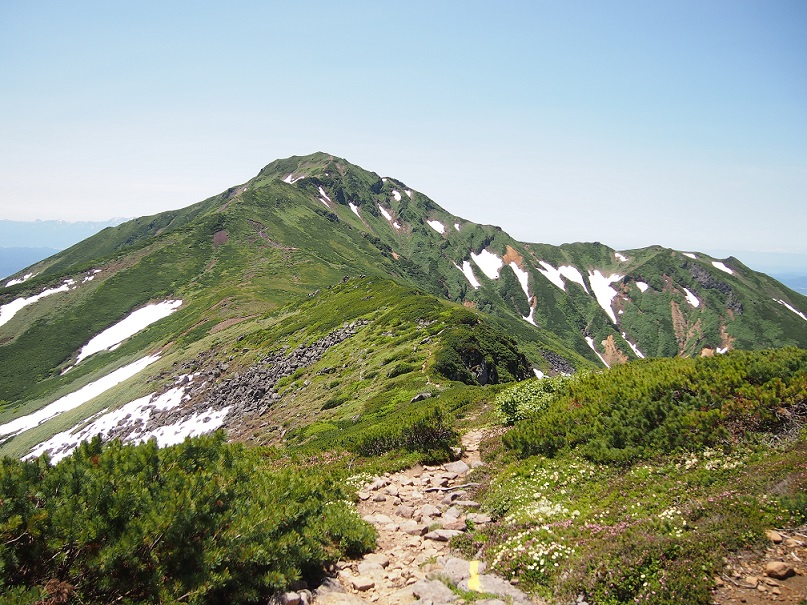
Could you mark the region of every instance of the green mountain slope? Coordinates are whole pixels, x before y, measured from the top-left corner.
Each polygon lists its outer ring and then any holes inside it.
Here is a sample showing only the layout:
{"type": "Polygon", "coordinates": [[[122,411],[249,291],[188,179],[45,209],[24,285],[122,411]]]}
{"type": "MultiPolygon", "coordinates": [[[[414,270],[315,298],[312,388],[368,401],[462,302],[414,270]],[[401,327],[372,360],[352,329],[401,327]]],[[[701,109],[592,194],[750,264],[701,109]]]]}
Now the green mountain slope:
{"type": "MultiPolygon", "coordinates": [[[[310,408],[303,421],[292,417],[260,422],[282,427],[277,434],[331,418],[325,412],[342,407],[327,390],[337,390],[359,410],[380,393],[397,390],[408,395],[442,379],[481,384],[516,378],[523,372],[555,373],[616,363],[640,356],[694,356],[734,348],[807,346],[807,299],[734,259],[719,260],[655,247],[619,252],[598,243],[557,246],[519,243],[497,227],[475,224],[448,213],[427,196],[392,178],[384,178],[325,153],[274,161],[251,180],[184,209],[143,217],[112,227],[22,272],[31,276],[0,291],[0,400],[4,401],[0,424],[19,418],[139,360],[158,355],[147,369],[114,390],[12,438],[17,452],[71,425],[108,405],[118,405],[156,391],[181,376],[183,365],[207,371],[214,362],[229,366],[208,380],[208,390],[253,366],[281,347],[307,346],[327,336],[344,322],[367,321],[372,324],[328,351],[345,359],[325,390],[305,388],[306,395],[284,401],[287,409],[310,408]],[[439,332],[424,335],[410,326],[408,335],[366,344],[379,365],[368,371],[389,377],[364,386],[353,374],[365,359],[347,344],[386,332],[414,307],[426,322],[432,307],[443,309],[448,301],[456,305],[439,332]],[[98,335],[146,305],[181,299],[179,310],[76,364],[82,348],[98,335]],[[506,368],[516,351],[525,356],[516,372],[506,368]],[[397,376],[418,375],[405,390],[393,380],[397,376]],[[369,289],[356,301],[344,291],[358,286],[369,289]],[[389,369],[377,359],[394,359],[401,358],[389,369]],[[434,366],[442,350],[445,364],[434,366]]],[[[316,429],[324,434],[340,424],[316,429]]]]}

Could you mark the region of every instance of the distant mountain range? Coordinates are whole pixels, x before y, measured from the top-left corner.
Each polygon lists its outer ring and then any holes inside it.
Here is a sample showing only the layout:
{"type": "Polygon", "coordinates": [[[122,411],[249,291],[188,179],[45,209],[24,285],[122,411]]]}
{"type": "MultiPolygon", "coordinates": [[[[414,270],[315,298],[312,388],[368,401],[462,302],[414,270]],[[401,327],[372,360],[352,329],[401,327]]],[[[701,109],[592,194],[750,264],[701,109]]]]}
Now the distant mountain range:
{"type": "MultiPolygon", "coordinates": [[[[206,431],[222,425],[233,438],[263,442],[340,431],[365,413],[372,415],[449,381],[483,384],[612,365],[643,357],[716,355],[734,348],[807,347],[807,298],[737,260],[656,246],[618,251],[598,242],[555,245],[519,242],[498,227],[473,223],[446,211],[427,196],[393,177],[382,177],[334,156],[319,153],[271,162],[252,179],[184,209],[139,218],[109,227],[17,273],[0,287],[0,407],[0,453],[23,454],[46,439],[102,411],[183,388],[171,414],[153,416],[154,427],[196,426],[207,417],[206,431]]],[[[136,434],[133,427],[116,429],[118,435],[136,434]]]]}
{"type": "Polygon", "coordinates": [[[117,226],[128,219],[114,218],[107,221],[94,222],[90,221],[73,222],[54,220],[20,221],[0,220],[0,277],[8,276],[34,263],[44,259],[108,227],[117,226]]]}

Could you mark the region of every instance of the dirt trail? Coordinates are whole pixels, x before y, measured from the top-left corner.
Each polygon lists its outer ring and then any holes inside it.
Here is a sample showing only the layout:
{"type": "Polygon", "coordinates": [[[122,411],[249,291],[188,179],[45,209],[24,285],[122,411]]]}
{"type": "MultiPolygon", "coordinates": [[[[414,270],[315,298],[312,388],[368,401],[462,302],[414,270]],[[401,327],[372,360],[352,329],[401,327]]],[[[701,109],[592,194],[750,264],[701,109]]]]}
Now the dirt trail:
{"type": "MultiPolygon", "coordinates": [[[[373,523],[378,532],[378,548],[360,561],[339,563],[337,578],[328,581],[315,592],[313,603],[317,605],[359,605],[369,603],[400,605],[415,603],[437,605],[450,604],[461,605],[464,601],[449,588],[449,584],[463,590],[481,593],[485,597],[474,602],[480,605],[494,605],[539,603],[499,576],[486,573],[484,562],[464,560],[451,554],[448,540],[466,530],[466,520],[478,525],[489,523],[490,517],[478,511],[478,504],[468,499],[466,488],[475,485],[474,469],[483,465],[479,455],[479,444],[485,433],[483,429],[469,431],[462,439],[463,455],[460,460],[438,466],[418,466],[396,473],[378,477],[360,489],[357,508],[365,520],[373,523]]],[[[290,594],[287,603],[294,603],[295,594],[290,594]]],[[[306,595],[297,595],[303,597],[299,602],[306,603],[306,595]]]]}

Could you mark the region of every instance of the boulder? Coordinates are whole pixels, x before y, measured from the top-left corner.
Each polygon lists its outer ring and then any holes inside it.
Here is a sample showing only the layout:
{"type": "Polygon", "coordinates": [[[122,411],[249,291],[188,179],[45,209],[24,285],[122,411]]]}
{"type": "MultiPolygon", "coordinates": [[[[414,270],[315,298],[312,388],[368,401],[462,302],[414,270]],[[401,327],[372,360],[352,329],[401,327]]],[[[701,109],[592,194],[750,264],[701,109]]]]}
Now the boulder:
{"type": "Polygon", "coordinates": [[[783,580],[795,575],[795,571],[793,567],[786,563],[781,561],[771,561],[766,564],[765,569],[765,573],[770,577],[783,580]]]}

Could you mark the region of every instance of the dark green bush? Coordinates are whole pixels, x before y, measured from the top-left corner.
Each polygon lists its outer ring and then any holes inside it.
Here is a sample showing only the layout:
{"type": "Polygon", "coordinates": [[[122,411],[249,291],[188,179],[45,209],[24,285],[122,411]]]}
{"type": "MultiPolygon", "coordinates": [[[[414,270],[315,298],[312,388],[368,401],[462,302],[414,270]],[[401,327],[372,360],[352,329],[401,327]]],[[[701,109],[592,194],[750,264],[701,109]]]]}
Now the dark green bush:
{"type": "Polygon", "coordinates": [[[377,456],[393,450],[402,450],[428,454],[428,458],[435,460],[447,460],[450,455],[450,448],[458,443],[458,435],[451,425],[450,419],[446,416],[440,407],[433,407],[427,410],[413,412],[402,418],[396,417],[396,422],[388,421],[374,426],[361,433],[353,443],[349,445],[351,450],[362,456],[377,456]]]}
{"type": "Polygon", "coordinates": [[[767,351],[736,351],[712,358],[643,360],[615,367],[608,371],[585,376],[570,383],[568,394],[552,401],[543,412],[522,422],[504,438],[505,444],[525,456],[536,454],[552,456],[563,450],[576,449],[591,461],[621,464],[670,452],[733,444],[754,433],[781,433],[790,429],[807,407],[807,351],[799,349],[780,349],[767,351]]]}
{"type": "Polygon", "coordinates": [[[5,458],[0,465],[0,590],[5,592],[47,587],[49,582],[72,587],[75,601],[89,603],[250,603],[262,600],[299,578],[313,576],[341,557],[361,554],[374,547],[374,532],[345,501],[349,493],[326,474],[304,469],[268,471],[258,452],[224,442],[223,434],[187,440],[181,445],[159,450],[153,441],[139,446],[122,446],[118,441],[102,446],[99,440],[80,446],[74,455],[51,467],[42,459],[26,462],[5,458]]]}

